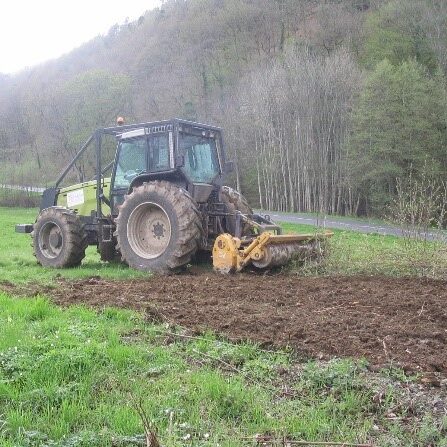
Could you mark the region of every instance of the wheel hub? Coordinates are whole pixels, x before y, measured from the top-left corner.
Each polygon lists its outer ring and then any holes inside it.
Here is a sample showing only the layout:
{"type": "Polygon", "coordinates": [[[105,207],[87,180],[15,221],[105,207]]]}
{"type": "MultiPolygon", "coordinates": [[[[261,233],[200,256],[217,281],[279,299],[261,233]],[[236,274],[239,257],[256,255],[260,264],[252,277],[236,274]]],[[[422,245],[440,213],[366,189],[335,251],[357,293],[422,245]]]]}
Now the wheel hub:
{"type": "Polygon", "coordinates": [[[128,242],[135,253],[139,256],[145,259],[153,259],[162,255],[167,248],[171,239],[171,222],[165,210],[159,205],[152,202],[146,202],[137,206],[132,212],[128,221],[127,232],[128,242]]]}
{"type": "Polygon", "coordinates": [[[47,222],[41,229],[39,233],[39,247],[41,252],[45,257],[50,258],[56,258],[60,253],[62,249],[63,243],[63,237],[61,229],[55,222],[47,222]]]}
{"type": "Polygon", "coordinates": [[[160,240],[161,238],[165,237],[165,231],[163,223],[159,222],[158,222],[154,225],[153,229],[153,233],[154,237],[160,240]]]}
{"type": "Polygon", "coordinates": [[[56,248],[60,248],[62,243],[62,238],[60,233],[58,232],[51,232],[49,238],[49,242],[52,247],[56,248]]]}

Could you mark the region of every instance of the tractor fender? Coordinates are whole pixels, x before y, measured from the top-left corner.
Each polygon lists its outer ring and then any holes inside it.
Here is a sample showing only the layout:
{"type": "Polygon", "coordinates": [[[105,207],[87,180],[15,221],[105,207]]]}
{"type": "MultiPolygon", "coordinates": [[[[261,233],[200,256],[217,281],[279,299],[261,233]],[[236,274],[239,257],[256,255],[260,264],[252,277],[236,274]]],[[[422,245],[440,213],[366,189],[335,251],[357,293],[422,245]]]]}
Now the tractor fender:
{"type": "Polygon", "coordinates": [[[166,181],[186,190],[187,188],[187,183],[184,179],[179,177],[178,173],[169,171],[169,172],[145,173],[134,178],[131,183],[128,190],[127,194],[131,194],[135,187],[136,188],[146,183],[154,181],[166,181]]]}

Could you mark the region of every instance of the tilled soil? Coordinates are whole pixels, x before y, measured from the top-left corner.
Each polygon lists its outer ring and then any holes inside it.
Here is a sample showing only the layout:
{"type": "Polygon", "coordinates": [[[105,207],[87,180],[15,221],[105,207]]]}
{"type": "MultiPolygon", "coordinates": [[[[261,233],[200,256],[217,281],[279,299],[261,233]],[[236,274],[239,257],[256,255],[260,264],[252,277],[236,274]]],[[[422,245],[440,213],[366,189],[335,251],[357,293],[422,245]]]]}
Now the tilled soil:
{"type": "MultiPolygon", "coordinates": [[[[287,275],[267,276],[248,274],[221,276],[210,272],[166,277],[153,277],[146,280],[113,281],[96,278],[78,281],[59,280],[56,288],[33,288],[33,293],[43,292],[52,297],[57,304],[65,305],[83,303],[94,307],[113,306],[132,308],[146,312],[148,318],[174,323],[198,332],[211,329],[233,341],[252,340],[265,346],[280,347],[290,346],[301,356],[324,359],[335,357],[364,357],[376,366],[395,364],[409,371],[438,372],[445,376],[447,371],[447,282],[416,278],[352,277],[311,278],[287,275]]],[[[0,289],[15,289],[12,285],[0,284],[0,289]]]]}

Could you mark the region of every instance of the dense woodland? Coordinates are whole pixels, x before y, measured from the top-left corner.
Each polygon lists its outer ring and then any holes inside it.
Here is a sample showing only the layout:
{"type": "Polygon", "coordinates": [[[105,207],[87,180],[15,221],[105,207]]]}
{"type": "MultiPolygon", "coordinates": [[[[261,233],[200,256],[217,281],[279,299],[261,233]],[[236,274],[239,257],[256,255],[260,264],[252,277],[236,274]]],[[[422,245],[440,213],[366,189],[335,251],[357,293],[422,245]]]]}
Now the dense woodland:
{"type": "MultiPolygon", "coordinates": [[[[44,185],[52,181],[93,129],[113,124],[117,115],[124,115],[129,122],[154,120],[178,117],[216,124],[224,128],[228,150],[237,168],[232,182],[248,197],[253,206],[288,211],[320,211],[345,214],[382,214],[407,182],[427,181],[437,191],[445,186],[447,162],[447,2],[442,0],[168,0],[161,6],[136,20],[112,27],[106,36],[100,36],[62,57],[14,75],[0,75],[0,183],[22,183],[44,185]]],[[[86,166],[79,166],[76,175],[82,177],[86,166]]]]}

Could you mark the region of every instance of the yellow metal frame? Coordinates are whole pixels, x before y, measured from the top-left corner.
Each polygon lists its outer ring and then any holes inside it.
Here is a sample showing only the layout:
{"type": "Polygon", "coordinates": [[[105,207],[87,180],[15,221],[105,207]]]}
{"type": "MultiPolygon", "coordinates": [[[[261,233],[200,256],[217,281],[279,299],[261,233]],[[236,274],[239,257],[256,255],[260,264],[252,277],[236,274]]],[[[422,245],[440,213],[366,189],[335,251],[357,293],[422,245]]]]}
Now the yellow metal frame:
{"type": "Polygon", "coordinates": [[[330,232],[315,234],[275,235],[268,232],[264,232],[254,239],[245,247],[241,249],[242,241],[233,237],[229,234],[223,234],[217,237],[213,249],[213,265],[215,270],[224,273],[239,272],[251,262],[261,260],[265,255],[265,248],[270,245],[290,244],[291,243],[308,242],[315,240],[325,239],[330,237],[334,234],[330,232]]]}

